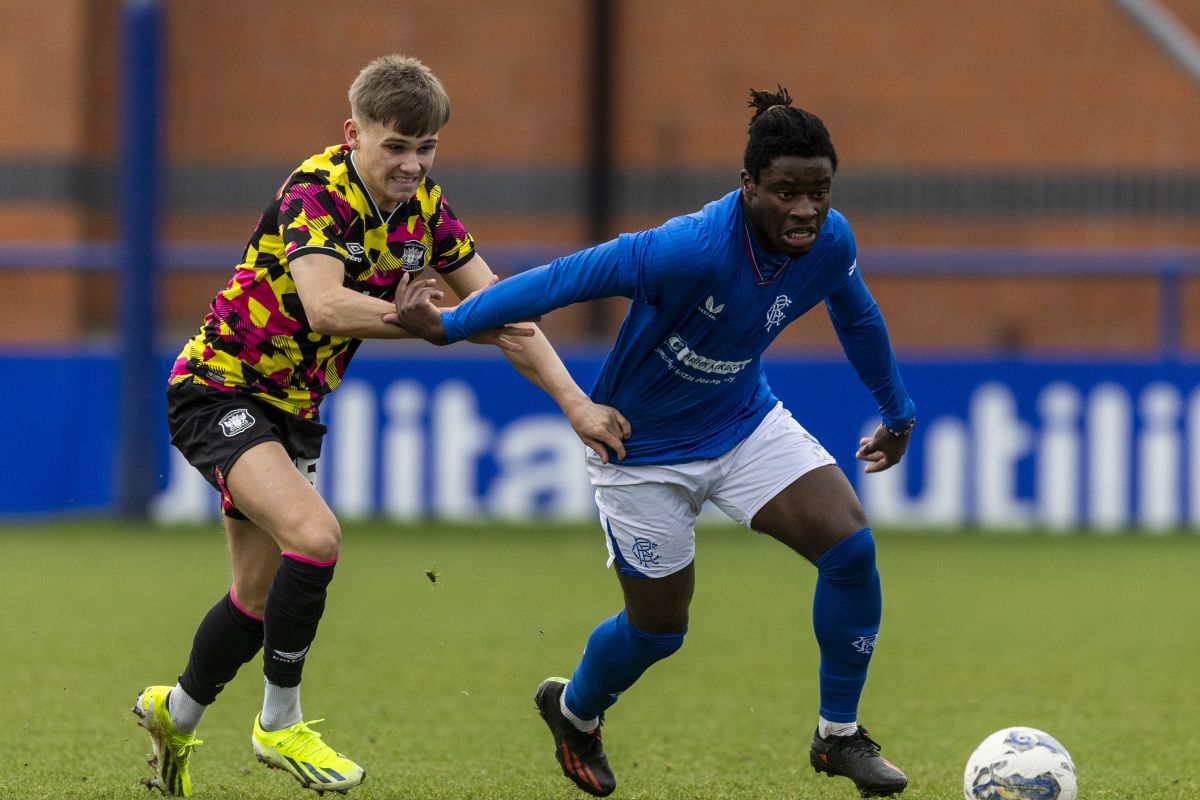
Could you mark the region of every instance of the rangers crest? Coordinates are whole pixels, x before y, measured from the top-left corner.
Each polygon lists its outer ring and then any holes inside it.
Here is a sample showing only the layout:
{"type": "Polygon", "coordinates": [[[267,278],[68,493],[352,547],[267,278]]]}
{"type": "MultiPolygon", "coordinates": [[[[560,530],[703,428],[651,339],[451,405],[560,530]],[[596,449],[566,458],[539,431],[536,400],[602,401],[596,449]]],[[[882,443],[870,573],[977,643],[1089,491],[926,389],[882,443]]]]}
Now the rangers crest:
{"type": "Polygon", "coordinates": [[[768,311],[766,317],[766,330],[770,331],[773,327],[782,326],[786,320],[785,309],[792,304],[791,299],[786,296],[781,294],[775,300],[773,304],[768,311]]]}

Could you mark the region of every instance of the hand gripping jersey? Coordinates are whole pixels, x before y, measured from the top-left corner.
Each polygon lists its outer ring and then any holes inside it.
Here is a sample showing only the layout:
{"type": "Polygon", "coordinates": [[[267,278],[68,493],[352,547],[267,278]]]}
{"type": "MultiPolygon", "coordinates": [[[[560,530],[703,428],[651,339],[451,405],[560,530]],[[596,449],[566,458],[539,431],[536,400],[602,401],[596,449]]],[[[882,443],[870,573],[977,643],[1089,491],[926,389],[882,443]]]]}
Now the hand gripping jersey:
{"type": "Polygon", "coordinates": [[[857,268],[855,242],[849,223],[832,209],[811,251],[793,258],[765,252],[748,231],[738,190],[695,213],[670,220],[659,228],[627,235],[502,281],[442,317],[447,335],[453,342],[506,322],[529,318],[581,300],[618,295],[633,300],[621,329],[592,390],[592,400],[618,408],[630,421],[633,436],[626,442],[626,464],[671,463],[718,457],[747,436],[777,402],[766,380],[761,355],[785,326],[823,300],[848,358],[877,401],[885,424],[900,428],[914,417],[914,408],[900,378],[881,315],[857,268]]]}
{"type": "Polygon", "coordinates": [[[391,301],[403,272],[417,274],[429,265],[440,273],[448,273],[472,258],[475,243],[444,201],[440,187],[427,177],[412,199],[385,216],[379,211],[354,167],[352,152],[347,145],[338,145],[308,159],[289,178],[262,216],[229,284],[215,297],[197,335],[187,342],[171,373],[170,384],[192,380],[217,389],[244,392],[305,418],[317,418],[320,400],[337,386],[361,339],[316,334],[310,327],[291,276],[290,261],[307,253],[322,253],[340,259],[345,265],[344,285],[354,291],[391,301]]]}

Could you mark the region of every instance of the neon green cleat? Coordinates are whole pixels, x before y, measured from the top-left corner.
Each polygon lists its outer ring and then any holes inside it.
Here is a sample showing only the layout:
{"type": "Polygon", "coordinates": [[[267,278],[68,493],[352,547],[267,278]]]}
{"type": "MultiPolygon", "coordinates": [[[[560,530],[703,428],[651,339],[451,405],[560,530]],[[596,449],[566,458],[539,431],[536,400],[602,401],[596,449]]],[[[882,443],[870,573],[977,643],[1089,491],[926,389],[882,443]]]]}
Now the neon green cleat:
{"type": "Polygon", "coordinates": [[[138,724],[146,730],[151,739],[153,755],[149,762],[154,771],[154,777],[141,780],[149,788],[159,788],[164,794],[180,797],[189,797],[192,791],[189,764],[192,751],[203,742],[193,735],[179,732],[172,723],[167,706],[167,699],[172,687],[168,686],[152,686],[143,690],[138,696],[132,710],[140,719],[138,724]]]}
{"type": "Polygon", "coordinates": [[[316,720],[311,723],[301,722],[279,731],[268,732],[261,727],[260,718],[256,717],[252,735],[252,743],[257,759],[273,769],[282,769],[298,780],[303,787],[314,790],[320,795],[329,790],[344,794],[350,789],[362,783],[366,773],[360,766],[336,752],[321,740],[321,735],[308,726],[323,720],[316,720]]]}

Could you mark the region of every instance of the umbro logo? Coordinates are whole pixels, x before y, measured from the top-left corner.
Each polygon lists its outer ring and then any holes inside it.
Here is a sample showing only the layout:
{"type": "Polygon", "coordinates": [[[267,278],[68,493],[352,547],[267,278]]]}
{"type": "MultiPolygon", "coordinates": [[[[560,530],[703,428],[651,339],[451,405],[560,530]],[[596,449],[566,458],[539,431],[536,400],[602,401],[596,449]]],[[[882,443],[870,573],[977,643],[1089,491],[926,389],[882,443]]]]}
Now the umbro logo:
{"type": "Polygon", "coordinates": [[[358,262],[362,261],[365,250],[364,245],[354,242],[346,243],[350,256],[350,260],[358,262]]]}
{"type": "Polygon", "coordinates": [[[289,652],[273,650],[275,660],[287,663],[296,663],[303,660],[309,648],[306,647],[299,651],[289,652]]]}
{"type": "Polygon", "coordinates": [[[725,304],[716,304],[713,296],[709,296],[705,302],[703,308],[699,309],[702,314],[711,319],[715,319],[717,315],[721,313],[725,307],[725,304]]]}

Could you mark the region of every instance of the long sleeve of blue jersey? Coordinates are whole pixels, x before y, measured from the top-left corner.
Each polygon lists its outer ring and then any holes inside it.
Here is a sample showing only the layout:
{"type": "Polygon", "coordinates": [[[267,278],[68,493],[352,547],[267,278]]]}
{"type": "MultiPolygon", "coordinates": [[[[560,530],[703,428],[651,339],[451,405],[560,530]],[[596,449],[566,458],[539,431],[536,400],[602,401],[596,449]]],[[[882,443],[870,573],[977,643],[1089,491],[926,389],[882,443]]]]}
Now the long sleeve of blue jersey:
{"type": "Polygon", "coordinates": [[[826,298],[826,307],[844,352],[863,383],[878,403],[883,423],[893,429],[901,428],[915,417],[915,407],[902,382],[881,313],[858,270],[854,270],[844,284],[826,298]]]}
{"type": "Polygon", "coordinates": [[[442,321],[449,343],[457,342],[489,329],[508,323],[531,319],[577,302],[628,293],[621,285],[619,266],[619,239],[610,241],[555,260],[550,263],[510,277],[490,287],[453,309],[442,313],[442,321]]]}

